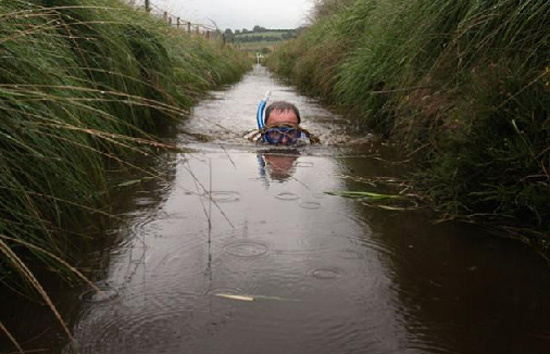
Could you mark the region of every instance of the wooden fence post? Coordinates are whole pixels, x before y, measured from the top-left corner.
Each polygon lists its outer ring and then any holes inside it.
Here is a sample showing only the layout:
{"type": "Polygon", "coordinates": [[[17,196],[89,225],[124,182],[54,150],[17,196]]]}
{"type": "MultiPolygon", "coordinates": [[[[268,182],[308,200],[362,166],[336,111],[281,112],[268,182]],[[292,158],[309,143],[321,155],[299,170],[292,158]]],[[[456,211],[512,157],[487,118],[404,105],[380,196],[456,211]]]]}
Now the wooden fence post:
{"type": "Polygon", "coordinates": [[[145,0],[145,8],[146,12],[150,12],[151,8],[150,7],[150,0],[145,0]]]}
{"type": "Polygon", "coordinates": [[[176,26],[179,30],[181,22],[180,21],[180,17],[177,17],[176,24],[176,26]]]}
{"type": "Polygon", "coordinates": [[[191,31],[191,22],[188,22],[187,25],[187,31],[190,35],[191,31]]]}
{"type": "Polygon", "coordinates": [[[163,13],[163,18],[166,23],[168,18],[168,13],[166,11],[164,12],[163,13]]]}

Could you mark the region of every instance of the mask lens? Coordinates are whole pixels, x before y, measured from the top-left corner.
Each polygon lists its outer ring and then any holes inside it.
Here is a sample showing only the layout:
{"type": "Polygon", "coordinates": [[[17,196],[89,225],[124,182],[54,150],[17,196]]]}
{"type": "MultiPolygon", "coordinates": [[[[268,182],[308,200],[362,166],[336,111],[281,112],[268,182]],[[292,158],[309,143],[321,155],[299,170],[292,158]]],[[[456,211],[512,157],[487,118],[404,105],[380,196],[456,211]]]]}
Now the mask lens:
{"type": "Polygon", "coordinates": [[[282,135],[283,134],[276,129],[271,129],[266,132],[266,136],[269,141],[273,143],[277,142],[281,139],[282,135]]]}
{"type": "Polygon", "coordinates": [[[291,127],[274,127],[266,130],[265,136],[267,141],[273,144],[279,144],[283,143],[288,144],[292,144],[296,142],[300,135],[300,133],[298,129],[291,127]]]}

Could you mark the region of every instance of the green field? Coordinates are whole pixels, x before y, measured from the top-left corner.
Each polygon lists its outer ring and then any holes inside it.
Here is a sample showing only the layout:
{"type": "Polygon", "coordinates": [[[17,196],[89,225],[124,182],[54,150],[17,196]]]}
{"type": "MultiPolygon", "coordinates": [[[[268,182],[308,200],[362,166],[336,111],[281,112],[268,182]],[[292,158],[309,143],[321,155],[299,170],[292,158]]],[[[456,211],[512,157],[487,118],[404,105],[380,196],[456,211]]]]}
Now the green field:
{"type": "Polygon", "coordinates": [[[280,42],[271,42],[262,41],[258,42],[236,43],[233,45],[235,49],[243,51],[252,52],[261,52],[266,50],[267,48],[271,52],[273,51],[275,46],[275,45],[280,42]]]}
{"type": "Polygon", "coordinates": [[[291,31],[286,32],[276,31],[269,31],[267,32],[261,32],[255,33],[257,32],[249,33],[244,33],[237,34],[235,35],[236,39],[237,40],[242,38],[246,38],[250,37],[259,36],[273,38],[277,38],[282,39],[283,34],[287,33],[291,33],[291,31]]]}
{"type": "Polygon", "coordinates": [[[226,35],[227,44],[228,43],[238,50],[247,52],[251,55],[255,55],[257,53],[267,54],[273,52],[278,44],[282,43],[292,38],[295,38],[300,29],[291,29],[289,30],[269,30],[253,32],[241,33],[226,35]]]}

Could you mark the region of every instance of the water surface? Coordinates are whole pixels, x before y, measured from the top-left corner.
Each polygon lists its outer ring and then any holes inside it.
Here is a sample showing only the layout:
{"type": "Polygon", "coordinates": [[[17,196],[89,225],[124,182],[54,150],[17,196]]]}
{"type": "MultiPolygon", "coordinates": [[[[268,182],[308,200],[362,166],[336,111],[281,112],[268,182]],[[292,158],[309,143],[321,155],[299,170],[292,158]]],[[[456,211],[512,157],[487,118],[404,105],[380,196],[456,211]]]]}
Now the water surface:
{"type": "MultiPolygon", "coordinates": [[[[172,155],[163,166],[173,179],[143,188],[131,196],[124,214],[130,229],[110,230],[121,239],[110,250],[96,281],[107,291],[102,296],[85,291],[65,310],[74,326],[75,336],[81,353],[226,353],[230,354],[263,353],[330,354],[351,353],[547,353],[550,347],[550,279],[547,265],[522,246],[466,225],[450,224],[435,225],[424,211],[400,212],[376,209],[358,201],[325,194],[329,191],[376,188],[348,177],[396,176],[403,172],[404,165],[389,162],[388,149],[371,137],[356,134],[344,118],[336,116],[272,78],[263,68],[257,67],[238,84],[216,93],[196,106],[189,120],[181,124],[178,144],[189,152],[172,155]],[[300,107],[305,127],[321,137],[323,144],[292,149],[272,149],[242,140],[242,134],[253,127],[256,105],[268,89],[274,98],[292,101],[300,107]]],[[[51,352],[73,353],[70,345],[51,352]]],[[[27,346],[36,349],[37,342],[30,339],[27,346]]]]}

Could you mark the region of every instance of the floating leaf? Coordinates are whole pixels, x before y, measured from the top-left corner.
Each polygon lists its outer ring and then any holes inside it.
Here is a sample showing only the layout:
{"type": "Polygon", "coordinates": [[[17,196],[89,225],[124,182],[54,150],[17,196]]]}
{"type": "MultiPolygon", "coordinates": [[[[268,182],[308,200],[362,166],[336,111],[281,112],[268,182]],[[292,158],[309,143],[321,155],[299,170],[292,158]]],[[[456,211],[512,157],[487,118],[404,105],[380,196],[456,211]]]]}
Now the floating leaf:
{"type": "Polygon", "coordinates": [[[145,178],[138,179],[122,182],[116,185],[116,187],[127,187],[135,185],[152,179],[154,177],[143,177],[145,178]]]}
{"type": "Polygon", "coordinates": [[[366,198],[378,200],[389,199],[399,199],[403,197],[396,195],[382,194],[378,193],[363,191],[328,191],[327,194],[353,198],[366,198]]]}
{"type": "Polygon", "coordinates": [[[135,179],[137,180],[132,180],[120,183],[121,184],[116,185],[116,187],[126,187],[141,183],[142,180],[140,179],[135,179]]]}
{"type": "Polygon", "coordinates": [[[244,301],[250,302],[255,300],[254,297],[250,296],[242,295],[224,294],[216,294],[216,296],[233,300],[244,301]]]}
{"type": "Polygon", "coordinates": [[[256,300],[259,299],[278,301],[298,301],[300,300],[292,299],[287,299],[274,296],[254,295],[239,295],[227,294],[219,293],[221,294],[216,294],[216,296],[234,300],[251,302],[256,300]]]}
{"type": "Polygon", "coordinates": [[[415,209],[404,207],[400,207],[385,205],[376,205],[375,207],[386,210],[397,211],[404,211],[413,210],[415,209]]]}

